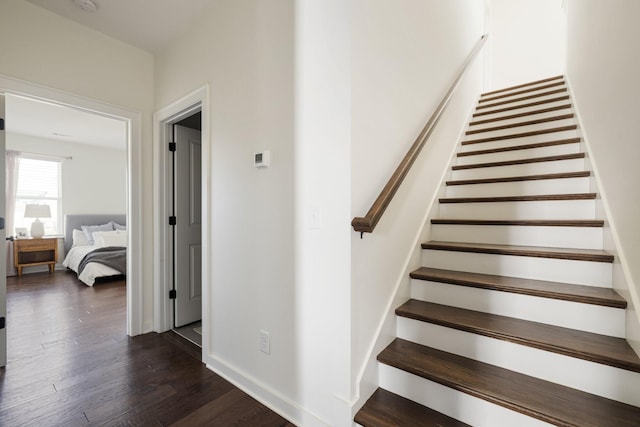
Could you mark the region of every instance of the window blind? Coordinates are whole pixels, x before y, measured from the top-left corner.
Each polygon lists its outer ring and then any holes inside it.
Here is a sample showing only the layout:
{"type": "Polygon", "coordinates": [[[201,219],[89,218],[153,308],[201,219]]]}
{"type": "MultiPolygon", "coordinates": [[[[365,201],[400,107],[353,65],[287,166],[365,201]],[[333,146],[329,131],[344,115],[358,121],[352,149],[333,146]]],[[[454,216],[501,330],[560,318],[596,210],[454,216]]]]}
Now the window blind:
{"type": "Polygon", "coordinates": [[[62,233],[61,179],[61,162],[56,160],[46,160],[39,158],[21,157],[19,161],[18,178],[14,219],[15,227],[23,227],[29,229],[33,219],[24,218],[26,204],[42,204],[50,206],[51,218],[41,218],[40,221],[44,224],[45,234],[49,235],[62,233]]]}

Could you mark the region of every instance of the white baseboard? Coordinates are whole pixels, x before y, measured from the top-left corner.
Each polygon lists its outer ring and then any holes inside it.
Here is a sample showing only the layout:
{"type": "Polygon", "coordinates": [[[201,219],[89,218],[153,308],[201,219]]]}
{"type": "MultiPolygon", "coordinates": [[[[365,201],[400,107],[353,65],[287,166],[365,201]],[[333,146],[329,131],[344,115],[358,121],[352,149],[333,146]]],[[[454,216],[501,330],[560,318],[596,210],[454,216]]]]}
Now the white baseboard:
{"type": "Polygon", "coordinates": [[[331,423],[310,412],[277,391],[221,359],[211,355],[207,355],[202,359],[206,367],[222,377],[276,413],[298,426],[311,427],[332,427],[331,423]]]}

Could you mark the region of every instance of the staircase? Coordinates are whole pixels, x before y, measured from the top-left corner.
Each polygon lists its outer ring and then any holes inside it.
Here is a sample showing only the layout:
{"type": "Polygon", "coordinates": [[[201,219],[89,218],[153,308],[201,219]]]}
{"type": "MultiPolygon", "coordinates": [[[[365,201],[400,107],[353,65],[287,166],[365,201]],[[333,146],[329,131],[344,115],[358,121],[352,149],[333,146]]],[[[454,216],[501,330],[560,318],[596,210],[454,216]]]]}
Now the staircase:
{"type": "Polygon", "coordinates": [[[560,76],[481,95],[446,185],[446,197],[439,199],[439,217],[431,220],[431,241],[423,243],[423,266],[411,274],[411,299],[397,309],[397,338],[379,354],[379,388],[356,415],[355,422],[363,426],[530,426],[551,425],[585,427],[590,426],[640,426],[640,359],[624,339],[626,301],[612,289],[612,255],[602,250],[604,220],[597,215],[594,181],[588,168],[564,78],[560,76]]]}

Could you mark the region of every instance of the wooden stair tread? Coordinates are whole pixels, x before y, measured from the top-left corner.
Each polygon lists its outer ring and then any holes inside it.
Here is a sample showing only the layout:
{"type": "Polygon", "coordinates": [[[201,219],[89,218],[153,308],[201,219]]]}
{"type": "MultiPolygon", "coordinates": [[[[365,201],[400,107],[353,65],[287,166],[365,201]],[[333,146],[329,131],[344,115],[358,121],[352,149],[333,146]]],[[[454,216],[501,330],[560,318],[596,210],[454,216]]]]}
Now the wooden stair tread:
{"type": "Polygon", "coordinates": [[[493,162],[466,164],[452,166],[452,170],[461,170],[494,167],[507,166],[525,164],[538,163],[554,161],[572,160],[585,158],[585,153],[574,153],[550,156],[522,158],[518,159],[493,162]]]}
{"type": "Polygon", "coordinates": [[[490,127],[485,128],[481,129],[469,130],[464,133],[467,135],[476,134],[481,133],[509,129],[517,127],[529,126],[539,124],[562,120],[574,118],[574,114],[565,114],[561,115],[537,119],[514,123],[490,127]]]}
{"type": "Polygon", "coordinates": [[[558,179],[573,178],[588,177],[591,175],[590,171],[576,171],[572,172],[568,172],[549,174],[530,175],[509,177],[487,178],[463,180],[454,180],[446,181],[446,185],[466,185],[485,184],[496,183],[513,182],[535,180],[558,179]]]}
{"type": "Polygon", "coordinates": [[[514,110],[531,107],[562,101],[569,100],[569,95],[561,96],[543,100],[536,101],[524,104],[522,104],[501,108],[496,110],[482,111],[479,112],[477,111],[473,113],[472,117],[477,117],[485,115],[495,114],[514,110]]]}
{"type": "Polygon", "coordinates": [[[513,92],[498,94],[487,96],[481,96],[478,102],[480,103],[489,102],[499,99],[502,99],[508,97],[520,95],[532,92],[541,90],[548,89],[559,86],[563,86],[565,83],[564,81],[555,82],[546,84],[539,86],[529,87],[525,89],[517,90],[513,92]]]}
{"type": "Polygon", "coordinates": [[[571,108],[572,104],[569,103],[558,106],[546,108],[541,109],[533,111],[514,114],[488,119],[472,121],[469,124],[469,126],[474,126],[500,121],[513,119],[545,113],[558,111],[571,108]]]}
{"type": "Polygon", "coordinates": [[[464,140],[460,143],[463,145],[467,145],[488,142],[500,141],[504,140],[528,137],[531,136],[541,135],[560,132],[576,130],[578,125],[568,125],[553,128],[536,130],[537,131],[531,131],[512,134],[489,137],[470,140],[464,140]]]}
{"type": "Polygon", "coordinates": [[[637,427],[640,419],[640,409],[632,406],[567,387],[470,359],[396,338],[377,358],[380,362],[490,402],[556,425],[572,427],[633,426],[637,427]]]}
{"type": "Polygon", "coordinates": [[[604,227],[604,220],[524,220],[487,220],[465,219],[432,219],[430,223],[435,224],[468,225],[499,226],[535,226],[558,227],[604,227]]]}
{"type": "Polygon", "coordinates": [[[584,261],[597,262],[612,263],[614,259],[613,255],[605,251],[589,249],[561,248],[538,247],[530,246],[504,245],[473,243],[441,242],[440,241],[430,241],[421,244],[423,249],[441,250],[450,251],[503,255],[561,259],[584,261]]]}
{"type": "Polygon", "coordinates": [[[635,372],[640,372],[640,359],[629,345],[625,339],[514,318],[411,299],[396,310],[396,315],[506,341],[589,361],[635,372]]]}
{"type": "Polygon", "coordinates": [[[530,86],[532,86],[564,78],[563,74],[558,76],[556,76],[539,80],[521,84],[504,88],[491,91],[487,92],[481,94],[481,97],[485,97],[485,96],[512,90],[530,86]]]}
{"type": "Polygon", "coordinates": [[[490,149],[471,151],[461,152],[457,153],[457,157],[465,157],[477,155],[493,154],[495,153],[506,152],[530,149],[541,148],[562,145],[578,143],[582,140],[579,136],[574,138],[570,138],[537,143],[518,145],[513,146],[490,149]]]}
{"type": "Polygon", "coordinates": [[[557,194],[537,195],[515,196],[500,196],[478,197],[465,197],[443,198],[438,199],[440,203],[478,203],[509,202],[532,201],[544,201],[577,200],[592,200],[596,198],[597,194],[595,193],[578,193],[576,194],[557,194]]]}
{"type": "Polygon", "coordinates": [[[517,98],[502,101],[484,105],[478,105],[475,110],[490,108],[509,104],[528,100],[541,97],[553,95],[566,92],[567,90],[565,87],[560,89],[556,89],[534,94],[524,96],[517,98]]]}
{"type": "Polygon", "coordinates": [[[356,415],[354,421],[359,424],[365,427],[397,427],[404,426],[427,427],[439,426],[444,427],[470,427],[469,425],[449,417],[417,403],[383,389],[378,388],[356,415]]]}
{"type": "Polygon", "coordinates": [[[627,307],[627,301],[611,288],[563,283],[494,275],[464,272],[422,267],[409,274],[411,278],[419,280],[430,281],[455,285],[535,296],[540,297],[623,309],[627,307]]]}

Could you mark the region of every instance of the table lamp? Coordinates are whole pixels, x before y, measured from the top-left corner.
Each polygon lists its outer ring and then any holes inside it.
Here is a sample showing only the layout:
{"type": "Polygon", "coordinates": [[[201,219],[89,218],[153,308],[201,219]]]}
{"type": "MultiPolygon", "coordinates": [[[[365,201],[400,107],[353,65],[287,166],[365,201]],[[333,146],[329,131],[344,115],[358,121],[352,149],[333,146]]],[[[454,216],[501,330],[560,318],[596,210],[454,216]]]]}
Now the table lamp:
{"type": "Polygon", "coordinates": [[[44,226],[42,222],[40,222],[39,218],[50,218],[51,214],[49,205],[27,204],[25,208],[24,218],[36,218],[31,227],[30,233],[32,238],[42,238],[45,234],[44,230],[44,226]]]}

